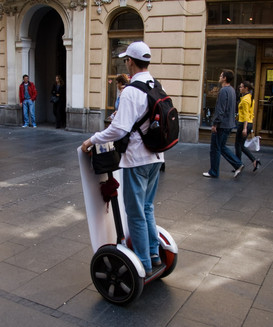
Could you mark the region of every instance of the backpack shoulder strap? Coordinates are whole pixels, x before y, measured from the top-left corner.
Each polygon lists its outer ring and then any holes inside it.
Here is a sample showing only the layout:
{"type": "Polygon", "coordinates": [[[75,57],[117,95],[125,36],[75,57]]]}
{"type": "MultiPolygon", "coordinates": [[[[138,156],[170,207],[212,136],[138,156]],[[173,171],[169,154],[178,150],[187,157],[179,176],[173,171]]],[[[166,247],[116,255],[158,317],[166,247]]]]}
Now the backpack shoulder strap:
{"type": "MultiPolygon", "coordinates": [[[[149,85],[152,83],[154,84],[154,87],[160,87],[161,89],[161,85],[155,78],[154,81],[150,80],[149,80],[146,82],[136,81],[128,85],[128,86],[132,86],[146,93],[150,93],[148,92],[153,88],[149,85]]],[[[137,122],[134,125],[132,130],[134,131],[138,130],[142,135],[141,129],[140,131],[140,126],[148,119],[150,114],[149,109],[146,114],[137,122]]]]}
{"type": "Polygon", "coordinates": [[[154,84],[154,87],[157,87],[162,88],[161,84],[157,81],[159,80],[154,79],[154,81],[150,80],[146,81],[147,82],[136,81],[128,85],[128,86],[132,86],[137,88],[142,91],[146,93],[148,93],[153,87],[150,86],[150,84],[154,84]]]}
{"type": "Polygon", "coordinates": [[[146,93],[148,93],[151,89],[150,85],[149,87],[149,82],[153,82],[152,81],[148,81],[145,83],[146,82],[136,81],[132,83],[127,86],[132,86],[146,93]]]}

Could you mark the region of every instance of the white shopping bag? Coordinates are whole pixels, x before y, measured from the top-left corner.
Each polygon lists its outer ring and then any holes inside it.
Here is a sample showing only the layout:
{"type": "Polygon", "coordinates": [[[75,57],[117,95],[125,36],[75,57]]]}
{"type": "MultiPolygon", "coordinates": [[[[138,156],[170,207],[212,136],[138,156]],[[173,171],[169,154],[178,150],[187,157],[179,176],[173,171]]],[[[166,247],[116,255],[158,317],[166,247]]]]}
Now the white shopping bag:
{"type": "Polygon", "coordinates": [[[260,149],[260,138],[262,137],[258,136],[255,136],[250,139],[247,139],[245,142],[244,146],[250,150],[253,151],[259,151],[260,149]]]}

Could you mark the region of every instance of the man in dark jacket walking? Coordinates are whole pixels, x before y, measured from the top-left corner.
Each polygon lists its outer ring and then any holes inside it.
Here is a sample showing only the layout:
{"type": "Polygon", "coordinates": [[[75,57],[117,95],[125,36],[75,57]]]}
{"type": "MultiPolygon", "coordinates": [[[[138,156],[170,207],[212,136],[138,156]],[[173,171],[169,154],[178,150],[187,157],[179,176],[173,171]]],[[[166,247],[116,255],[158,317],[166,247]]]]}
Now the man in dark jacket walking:
{"type": "Polygon", "coordinates": [[[30,112],[31,120],[33,128],[37,127],[35,119],[35,102],[37,95],[37,91],[35,87],[34,83],[30,82],[29,80],[29,76],[27,75],[23,75],[23,81],[20,85],[19,90],[19,95],[20,105],[23,109],[24,123],[22,127],[25,128],[29,126],[29,114],[30,112]]]}
{"type": "Polygon", "coordinates": [[[210,158],[211,167],[209,171],[203,173],[203,177],[211,177],[218,178],[219,176],[220,156],[222,155],[234,168],[234,177],[237,177],[241,172],[244,166],[237,156],[225,145],[233,127],[235,127],[235,119],[236,97],[235,90],[230,84],[233,79],[234,75],[232,71],[228,70],[222,70],[224,71],[220,74],[219,81],[222,87],[219,93],[215,109],[215,113],[213,117],[213,125],[211,129],[212,133],[211,135],[210,158]]]}

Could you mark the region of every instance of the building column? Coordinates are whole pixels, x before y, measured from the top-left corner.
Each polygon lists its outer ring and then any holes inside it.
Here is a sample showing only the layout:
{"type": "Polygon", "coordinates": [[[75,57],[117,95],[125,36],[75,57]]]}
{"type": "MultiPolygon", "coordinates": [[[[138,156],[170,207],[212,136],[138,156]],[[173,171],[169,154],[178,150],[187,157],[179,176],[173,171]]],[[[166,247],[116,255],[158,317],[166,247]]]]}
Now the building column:
{"type": "Polygon", "coordinates": [[[72,39],[68,38],[64,39],[63,40],[63,45],[65,46],[66,50],[66,82],[67,80],[66,87],[66,95],[67,107],[71,108],[72,106],[72,39]]]}
{"type": "Polygon", "coordinates": [[[84,108],[84,84],[85,62],[85,30],[86,10],[82,10],[80,11],[73,11],[73,38],[72,61],[72,108],[84,108]]]}
{"type": "Polygon", "coordinates": [[[18,90],[17,83],[17,74],[16,67],[14,63],[16,62],[16,58],[15,45],[14,47],[15,41],[15,16],[8,16],[8,14],[6,18],[7,24],[7,42],[6,40],[7,48],[7,99],[7,103],[10,105],[15,105],[17,101],[17,88],[18,90]]]}

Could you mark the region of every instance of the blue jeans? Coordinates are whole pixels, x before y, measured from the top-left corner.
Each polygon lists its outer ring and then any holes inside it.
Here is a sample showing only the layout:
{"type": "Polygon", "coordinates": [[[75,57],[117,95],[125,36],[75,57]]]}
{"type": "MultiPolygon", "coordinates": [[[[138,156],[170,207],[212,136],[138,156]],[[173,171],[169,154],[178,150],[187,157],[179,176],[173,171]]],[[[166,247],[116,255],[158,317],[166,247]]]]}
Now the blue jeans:
{"type": "Polygon", "coordinates": [[[231,132],[231,129],[229,129],[217,128],[217,133],[212,133],[211,136],[210,157],[211,167],[209,171],[209,174],[214,177],[219,177],[219,175],[220,159],[221,155],[233,166],[235,170],[239,168],[242,164],[242,163],[238,158],[226,145],[227,140],[231,132]]]}
{"type": "Polygon", "coordinates": [[[132,168],[123,168],[123,181],[124,189],[123,193],[126,213],[127,215],[128,225],[134,251],[141,261],[146,271],[152,270],[151,258],[149,257],[153,254],[159,254],[159,245],[158,234],[154,214],[154,208],[153,201],[156,193],[159,177],[159,171],[162,163],[154,163],[132,168]]]}
{"type": "Polygon", "coordinates": [[[31,119],[32,125],[35,125],[35,102],[34,102],[30,99],[23,101],[23,105],[24,123],[25,125],[29,125],[29,113],[30,112],[31,119]],[[27,111],[29,110],[29,112],[27,111]]]}

